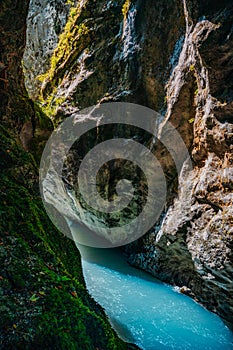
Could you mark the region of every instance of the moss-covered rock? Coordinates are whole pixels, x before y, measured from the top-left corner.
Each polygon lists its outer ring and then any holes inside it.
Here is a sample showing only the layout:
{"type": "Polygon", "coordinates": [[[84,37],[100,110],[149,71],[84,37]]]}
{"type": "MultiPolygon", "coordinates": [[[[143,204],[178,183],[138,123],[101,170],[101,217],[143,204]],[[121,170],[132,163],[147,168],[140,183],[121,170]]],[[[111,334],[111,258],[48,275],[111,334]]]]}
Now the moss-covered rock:
{"type": "Polygon", "coordinates": [[[1,97],[0,102],[0,181],[1,185],[0,194],[0,262],[1,266],[0,277],[0,349],[55,349],[60,350],[67,349],[130,349],[137,348],[120,340],[110,325],[103,310],[89,295],[85,287],[82,271],[80,255],[73,241],[62,236],[51,223],[45,212],[39,192],[38,179],[38,162],[43,144],[52,127],[46,116],[28,98],[23,82],[21,61],[25,39],[25,24],[28,2],[22,0],[16,1],[5,0],[1,2],[0,17],[0,25],[1,35],[0,42],[2,59],[7,66],[7,72],[8,82],[0,90],[1,97]],[[14,9],[14,19],[11,17],[14,9]]]}
{"type": "Polygon", "coordinates": [[[0,304],[1,315],[0,326],[0,349],[94,349],[98,348],[107,349],[127,349],[128,345],[119,340],[109,324],[103,311],[88,294],[85,288],[79,253],[74,243],[61,235],[51,223],[44,210],[38,189],[36,168],[31,154],[24,151],[14,140],[10,133],[1,127],[0,147],[1,151],[1,169],[0,180],[1,184],[0,219],[0,263],[2,267],[0,279],[0,291],[1,295],[0,304]]]}
{"type": "MultiPolygon", "coordinates": [[[[140,0],[123,1],[87,0],[82,8],[73,10],[76,15],[68,20],[70,30],[61,36],[61,41],[51,59],[51,66],[44,81],[43,90],[44,107],[52,116],[55,125],[67,116],[82,108],[101,102],[116,100],[136,102],[162,112],[166,121],[170,121],[181,135],[192,158],[194,169],[188,172],[186,167],[181,173],[180,182],[183,188],[177,189],[177,174],[174,162],[168,149],[157,142],[153,149],[163,168],[168,184],[167,204],[154,232],[135,244],[131,250],[130,262],[148,271],[164,281],[188,287],[202,303],[232,324],[232,309],[233,305],[232,292],[232,117],[233,113],[232,62],[232,24],[233,12],[231,0],[218,1],[140,0]],[[90,29],[82,36],[77,35],[80,24],[84,24],[90,29]],[[72,45],[68,45],[64,38],[67,34],[72,45]]],[[[101,180],[101,189],[110,195],[118,175],[112,161],[115,177],[113,182],[108,170],[101,180]]],[[[102,140],[89,134],[78,148],[82,151],[102,140]]],[[[113,130],[112,138],[120,134],[119,126],[113,130]]],[[[108,131],[106,127],[103,133],[108,137],[108,131]]]]}

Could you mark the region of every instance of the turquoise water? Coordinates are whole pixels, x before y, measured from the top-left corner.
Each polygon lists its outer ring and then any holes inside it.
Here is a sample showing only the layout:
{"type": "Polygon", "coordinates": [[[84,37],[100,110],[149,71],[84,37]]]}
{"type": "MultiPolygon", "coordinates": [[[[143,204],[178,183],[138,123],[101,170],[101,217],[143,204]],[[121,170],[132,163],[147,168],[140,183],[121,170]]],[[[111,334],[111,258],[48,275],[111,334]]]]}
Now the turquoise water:
{"type": "Polygon", "coordinates": [[[224,350],[233,349],[233,334],[216,315],[208,311],[188,297],[177,292],[174,288],[160,282],[146,274],[127,265],[118,254],[113,251],[98,249],[88,249],[88,252],[81,249],[83,259],[83,270],[87,286],[91,294],[99,304],[103,306],[112,324],[122,338],[135,343],[143,349],[147,350],[164,349],[188,349],[199,350],[210,349],[215,350],[219,349],[224,350]]]}

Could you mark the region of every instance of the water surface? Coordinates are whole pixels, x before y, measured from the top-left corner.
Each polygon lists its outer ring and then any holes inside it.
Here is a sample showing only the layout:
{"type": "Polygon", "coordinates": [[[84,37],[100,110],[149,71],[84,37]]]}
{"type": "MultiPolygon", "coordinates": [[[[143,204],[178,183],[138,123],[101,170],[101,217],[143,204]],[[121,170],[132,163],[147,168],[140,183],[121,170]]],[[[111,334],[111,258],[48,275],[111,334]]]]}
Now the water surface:
{"type": "Polygon", "coordinates": [[[172,287],[160,282],[152,277],[143,272],[130,267],[115,250],[97,249],[88,248],[83,250],[81,247],[83,262],[83,270],[88,290],[98,303],[102,305],[106,312],[112,324],[120,336],[125,340],[135,343],[143,349],[147,350],[166,349],[184,349],[202,350],[206,349],[217,350],[227,350],[233,349],[233,333],[229,330],[218,316],[208,311],[188,297],[179,293],[172,287]]]}

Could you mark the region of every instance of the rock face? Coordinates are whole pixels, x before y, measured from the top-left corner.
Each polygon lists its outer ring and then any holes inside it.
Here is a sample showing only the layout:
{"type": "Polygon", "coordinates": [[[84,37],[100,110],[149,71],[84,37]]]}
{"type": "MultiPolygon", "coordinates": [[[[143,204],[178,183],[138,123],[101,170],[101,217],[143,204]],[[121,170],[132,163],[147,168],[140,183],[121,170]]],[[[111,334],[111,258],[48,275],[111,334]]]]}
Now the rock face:
{"type": "Polygon", "coordinates": [[[176,126],[191,151],[193,162],[193,170],[188,170],[185,166],[179,177],[180,188],[178,195],[173,204],[169,206],[156,230],[147,236],[135,245],[129,259],[131,263],[148,271],[166,282],[188,286],[199,301],[220,315],[227,321],[232,323],[233,305],[232,294],[233,290],[232,278],[233,274],[232,257],[232,206],[233,200],[232,185],[233,181],[232,144],[233,127],[232,122],[232,82],[228,81],[232,73],[232,7],[221,9],[215,14],[208,15],[195,22],[191,17],[185,2],[186,33],[182,50],[178,63],[167,85],[167,98],[168,106],[166,118],[176,126]],[[185,120],[193,125],[193,136],[188,130],[188,126],[182,128],[181,123],[185,120]]]}
{"type": "Polygon", "coordinates": [[[27,14],[27,8],[28,2],[20,9],[20,1],[16,4],[12,1],[4,1],[1,7],[0,20],[1,18],[1,30],[2,34],[0,40],[0,60],[6,67],[6,82],[0,81],[1,104],[0,109],[0,121],[11,127],[16,129],[19,133],[26,118],[27,119],[31,119],[33,113],[30,104],[25,101],[24,96],[26,96],[26,92],[23,80],[23,74],[20,62],[20,60],[23,54],[25,35],[24,37],[25,25],[25,18],[27,14]],[[8,11],[17,11],[18,16],[14,18],[14,22],[10,17],[8,11]],[[18,43],[17,50],[15,45],[16,41],[18,43]],[[15,106],[17,103],[17,113],[15,110],[15,106]]]}
{"type": "Polygon", "coordinates": [[[46,214],[40,198],[38,184],[38,166],[37,161],[40,155],[37,147],[30,147],[30,139],[36,139],[33,134],[33,129],[41,127],[43,113],[36,116],[34,104],[29,99],[25,89],[21,63],[25,43],[26,25],[26,19],[29,1],[21,0],[16,1],[2,0],[0,11],[0,48],[1,60],[7,68],[6,73],[7,81],[0,80],[0,180],[1,184],[0,199],[0,263],[1,267],[0,280],[0,349],[115,349],[134,349],[138,347],[122,342],[111,327],[102,309],[90,296],[86,290],[82,272],[80,255],[74,243],[70,240],[64,238],[51,223],[46,214]],[[25,151],[22,147],[30,149],[31,153],[25,151]]]}
{"type": "MultiPolygon", "coordinates": [[[[209,308],[216,312],[228,322],[232,324],[233,306],[233,286],[232,282],[233,266],[232,252],[233,246],[232,230],[233,172],[232,144],[233,128],[232,120],[233,110],[233,93],[232,89],[233,59],[232,49],[233,39],[233,10],[231,1],[183,1],[179,0],[163,1],[80,1],[73,6],[63,33],[51,58],[50,66],[42,79],[41,96],[45,111],[56,124],[66,117],[82,108],[101,102],[112,101],[126,101],[140,103],[159,111],[164,115],[160,127],[162,131],[170,121],[181,135],[190,153],[192,161],[192,168],[185,163],[179,175],[179,188],[174,164],[168,151],[164,150],[158,143],[153,146],[153,151],[160,160],[164,170],[169,188],[166,207],[156,226],[143,238],[126,248],[130,263],[144,269],[164,281],[181,286],[209,308]]],[[[83,147],[87,150],[95,143],[97,136],[92,134],[92,141],[83,142],[83,147]]],[[[145,135],[137,135],[138,139],[143,138],[144,145],[150,143],[145,135]]]]}
{"type": "Polygon", "coordinates": [[[29,5],[27,21],[27,31],[26,46],[23,57],[24,69],[27,73],[24,75],[26,76],[25,83],[27,89],[30,96],[35,99],[38,95],[40,81],[34,78],[45,73],[49,66],[51,56],[57,45],[59,35],[60,35],[67,21],[70,5],[69,5],[63,1],[50,1],[48,2],[44,0],[36,1],[38,0],[32,0],[29,5]]]}
{"type": "MultiPolygon", "coordinates": [[[[90,106],[99,101],[103,102],[118,100],[141,103],[153,108],[158,111],[164,108],[164,101],[165,93],[164,89],[165,81],[168,80],[171,68],[176,62],[184,32],[184,21],[182,3],[178,1],[171,1],[165,5],[161,0],[155,4],[148,0],[147,3],[139,1],[101,1],[97,2],[89,1],[80,1],[71,10],[69,18],[51,59],[50,69],[40,79],[42,83],[41,93],[48,113],[58,121],[59,113],[68,115],[76,110],[90,106]],[[124,3],[130,4],[125,14],[123,14],[124,3]],[[176,53],[170,62],[174,47],[177,42],[176,53]],[[175,14],[178,19],[178,25],[172,20],[175,14]]],[[[34,61],[35,53],[39,52],[40,58],[44,55],[38,40],[33,36],[40,30],[45,17],[38,15],[37,22],[32,29],[32,18],[28,17],[28,27],[31,32],[28,36],[24,59],[26,66],[38,65],[38,70],[31,69],[26,71],[26,81],[30,81],[34,95],[38,95],[38,74],[44,73],[45,69],[37,63],[44,63],[39,60],[34,61]],[[30,56],[33,61],[26,62],[30,56]]],[[[47,36],[43,38],[43,33],[40,33],[40,42],[48,42],[47,36]]],[[[41,13],[47,13],[45,3],[41,13]]],[[[47,44],[45,48],[46,52],[51,54],[47,44]]],[[[56,30],[50,27],[50,31],[54,32],[56,30]]]]}

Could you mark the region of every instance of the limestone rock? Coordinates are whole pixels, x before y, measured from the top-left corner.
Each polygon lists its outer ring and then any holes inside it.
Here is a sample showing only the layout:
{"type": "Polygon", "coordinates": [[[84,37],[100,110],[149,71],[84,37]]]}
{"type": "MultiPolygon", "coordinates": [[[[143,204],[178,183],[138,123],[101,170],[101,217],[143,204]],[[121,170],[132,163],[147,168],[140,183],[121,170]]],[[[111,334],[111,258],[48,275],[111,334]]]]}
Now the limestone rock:
{"type": "Polygon", "coordinates": [[[216,14],[212,14],[205,18],[193,21],[185,5],[186,25],[186,34],[183,47],[178,64],[174,70],[167,87],[168,110],[166,117],[169,121],[176,124],[192,153],[193,163],[193,168],[180,174],[179,180],[180,186],[178,196],[168,208],[159,228],[136,244],[138,254],[131,253],[129,260],[132,264],[143,268],[165,281],[181,286],[185,284],[203,304],[220,315],[227,321],[232,324],[233,306],[233,280],[232,251],[233,187],[232,144],[233,127],[231,110],[232,102],[232,81],[228,80],[232,70],[232,48],[233,41],[231,29],[233,17],[232,6],[224,7],[216,14]],[[184,118],[184,114],[188,116],[193,127],[192,134],[188,128],[188,122],[186,128],[181,128],[178,123],[177,118],[184,118]],[[192,82],[191,86],[196,86],[196,90],[190,93],[190,78],[192,82]],[[191,103],[189,108],[188,101],[191,103]]]}
{"type": "MultiPolygon", "coordinates": [[[[185,162],[178,176],[170,153],[159,142],[152,145],[153,151],[160,161],[167,179],[168,189],[167,203],[157,224],[144,238],[127,247],[130,263],[146,270],[164,281],[189,288],[198,300],[232,324],[233,306],[233,285],[232,281],[233,267],[232,252],[233,246],[232,229],[233,173],[232,144],[233,126],[232,122],[233,108],[233,56],[232,52],[233,38],[232,24],[233,20],[232,1],[192,1],[186,0],[156,1],[152,0],[140,1],[132,0],[127,13],[123,16],[122,11],[123,1],[102,0],[97,2],[90,0],[77,4],[67,21],[65,35],[58,41],[55,24],[44,4],[43,16],[51,22],[49,31],[46,23],[40,28],[41,19],[37,16],[32,35],[38,38],[37,45],[40,60],[36,61],[32,40],[28,40],[25,64],[33,67],[28,78],[28,86],[36,97],[38,86],[30,87],[31,81],[42,72],[46,73],[42,86],[43,103],[45,111],[50,116],[55,125],[68,116],[85,107],[108,101],[126,101],[140,103],[161,112],[163,117],[158,122],[162,133],[168,122],[172,123],[181,135],[192,158],[192,168],[185,162]],[[48,59],[57,42],[57,48],[52,55],[52,64],[48,65],[48,59]],[[41,45],[41,40],[45,42],[45,46],[41,45]],[[34,56],[30,62],[30,53],[34,56]]],[[[81,141],[79,145],[84,154],[97,142],[114,135],[119,137],[124,129],[105,130],[100,134],[93,133],[90,138],[81,141]]],[[[57,9],[59,28],[65,25],[67,10],[57,9]]],[[[103,190],[112,191],[110,182],[109,169],[105,170],[105,183],[101,185],[103,190]]],[[[136,139],[148,146],[151,142],[147,135],[138,133],[136,139]]],[[[74,165],[79,153],[70,155],[70,164],[74,165]]],[[[102,216],[97,214],[95,222],[101,222],[102,216]]],[[[126,167],[135,175],[135,168],[126,167]]],[[[127,131],[129,137],[136,136],[127,131]]]]}
{"type": "Polygon", "coordinates": [[[70,5],[61,0],[45,1],[47,0],[30,0],[27,21],[27,30],[26,47],[24,53],[23,60],[25,75],[25,84],[30,96],[35,99],[38,95],[40,86],[40,82],[37,78],[44,73],[45,73],[49,66],[51,56],[55,48],[56,48],[59,36],[63,29],[67,21],[70,5]]]}

